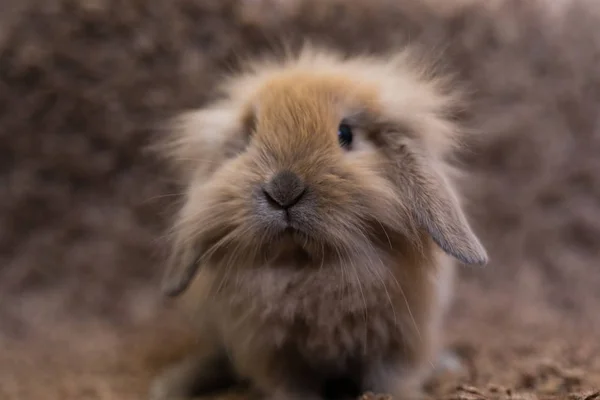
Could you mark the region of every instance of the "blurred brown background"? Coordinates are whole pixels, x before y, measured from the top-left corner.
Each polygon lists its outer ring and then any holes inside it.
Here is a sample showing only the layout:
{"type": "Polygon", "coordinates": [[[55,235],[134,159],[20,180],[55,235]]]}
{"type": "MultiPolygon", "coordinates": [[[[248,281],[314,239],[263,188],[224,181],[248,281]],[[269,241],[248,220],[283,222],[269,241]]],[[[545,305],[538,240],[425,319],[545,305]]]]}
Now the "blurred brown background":
{"type": "Polygon", "coordinates": [[[448,342],[463,356],[467,370],[430,385],[434,398],[550,398],[596,399],[592,393],[600,388],[600,86],[600,3],[594,0],[504,0],[490,1],[426,0],[244,0],[0,0],[0,399],[143,399],[150,376],[183,348],[187,339],[157,293],[165,228],[177,202],[177,187],[170,171],[145,151],[161,119],[187,107],[203,105],[221,72],[235,66],[237,56],[267,50],[282,37],[295,42],[308,37],[350,52],[364,50],[383,52],[410,40],[443,53],[448,64],[471,89],[473,105],[463,116],[465,123],[481,131],[480,139],[463,158],[475,176],[464,184],[470,218],[489,251],[492,262],[484,269],[465,268],[448,328],[448,342]]]}

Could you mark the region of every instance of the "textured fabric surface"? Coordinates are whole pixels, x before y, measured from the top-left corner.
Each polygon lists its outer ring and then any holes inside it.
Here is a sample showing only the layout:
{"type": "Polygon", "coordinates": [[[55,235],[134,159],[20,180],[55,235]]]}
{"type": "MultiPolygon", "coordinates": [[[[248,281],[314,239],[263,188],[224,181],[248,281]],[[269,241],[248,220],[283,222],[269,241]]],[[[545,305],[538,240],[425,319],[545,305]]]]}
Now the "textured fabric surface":
{"type": "Polygon", "coordinates": [[[165,229],[179,198],[173,173],[146,151],[162,118],[183,109],[204,104],[221,72],[235,66],[240,56],[268,50],[284,38],[295,44],[307,37],[349,52],[365,51],[384,52],[409,41],[419,43],[441,59],[470,89],[472,105],[461,117],[481,138],[462,157],[475,176],[462,184],[471,221],[489,251],[492,262],[484,269],[464,268],[448,330],[448,341],[465,360],[466,370],[429,385],[434,398],[564,398],[596,399],[592,393],[600,388],[600,246],[600,96],[600,2],[580,0],[556,2],[510,0],[482,2],[472,1],[310,0],[85,0],[3,1],[0,7],[0,399],[143,399],[151,374],[184,351],[190,335],[168,310],[157,293],[165,229]]]}

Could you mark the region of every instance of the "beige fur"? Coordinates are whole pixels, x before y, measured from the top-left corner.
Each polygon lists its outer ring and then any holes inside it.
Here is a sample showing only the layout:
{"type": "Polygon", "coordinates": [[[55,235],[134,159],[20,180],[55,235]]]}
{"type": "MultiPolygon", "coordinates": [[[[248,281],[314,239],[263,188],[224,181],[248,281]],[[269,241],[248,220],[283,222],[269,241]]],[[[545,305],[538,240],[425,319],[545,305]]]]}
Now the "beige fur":
{"type": "Polygon", "coordinates": [[[200,330],[199,347],[190,359],[166,373],[153,387],[151,397],[158,399],[207,391],[216,381],[247,380],[270,399],[322,398],[325,384],[341,376],[357,384],[357,391],[372,390],[406,398],[415,395],[438,355],[440,325],[450,297],[454,257],[466,263],[484,264],[488,255],[468,225],[448,177],[446,157],[459,142],[461,131],[451,121],[452,113],[460,103],[448,80],[437,76],[433,67],[408,49],[383,59],[364,56],[348,59],[307,45],[299,54],[248,63],[248,69],[224,81],[221,99],[201,110],[192,111],[181,116],[166,144],[166,154],[186,171],[187,197],[174,230],[174,251],[164,279],[164,291],[172,297],[185,292],[184,300],[200,330]],[[269,205],[262,191],[282,170],[294,173],[304,194],[286,213],[290,225],[285,225],[283,211],[269,205]],[[353,128],[354,140],[349,148],[341,147],[336,133],[342,120],[353,128]]]}

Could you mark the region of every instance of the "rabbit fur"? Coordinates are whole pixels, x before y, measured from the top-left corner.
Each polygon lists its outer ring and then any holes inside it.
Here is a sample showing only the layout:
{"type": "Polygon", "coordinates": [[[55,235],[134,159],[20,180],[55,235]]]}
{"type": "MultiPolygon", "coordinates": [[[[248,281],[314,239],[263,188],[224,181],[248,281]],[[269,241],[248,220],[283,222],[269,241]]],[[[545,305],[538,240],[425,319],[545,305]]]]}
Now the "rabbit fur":
{"type": "Polygon", "coordinates": [[[236,382],[247,382],[269,399],[318,399],[356,395],[365,391],[389,393],[400,399],[418,397],[422,382],[431,371],[440,352],[440,333],[444,313],[450,299],[454,263],[485,264],[488,256],[465,217],[451,180],[453,168],[448,160],[453,150],[463,143],[467,133],[454,123],[453,113],[464,107],[459,89],[431,63],[408,46],[388,56],[357,55],[350,57],[307,44],[299,52],[248,60],[244,69],[225,78],[213,103],[177,116],[161,149],[182,172],[186,185],[185,199],[173,228],[173,249],[161,288],[167,296],[179,297],[198,328],[198,349],[154,381],[150,398],[157,399],[192,396],[236,382]]]}

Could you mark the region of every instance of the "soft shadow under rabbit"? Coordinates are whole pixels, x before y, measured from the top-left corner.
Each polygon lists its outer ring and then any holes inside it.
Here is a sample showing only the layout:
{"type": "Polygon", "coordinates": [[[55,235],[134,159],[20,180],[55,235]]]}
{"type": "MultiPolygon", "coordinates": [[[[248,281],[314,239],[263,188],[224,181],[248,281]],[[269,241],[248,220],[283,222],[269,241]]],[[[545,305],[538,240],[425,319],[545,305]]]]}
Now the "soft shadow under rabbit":
{"type": "Polygon", "coordinates": [[[450,82],[408,49],[386,57],[364,56],[345,58],[329,51],[306,46],[296,55],[255,61],[223,83],[221,97],[205,108],[185,113],[178,118],[165,145],[166,154],[185,172],[187,195],[174,229],[173,253],[163,283],[164,292],[172,297],[185,293],[182,300],[200,329],[198,346],[187,359],[158,377],[151,390],[152,399],[167,399],[205,393],[244,380],[270,399],[319,399],[370,391],[392,394],[398,399],[415,397],[439,357],[441,322],[450,298],[454,263],[485,264],[488,255],[469,226],[451,182],[447,156],[460,143],[464,133],[453,123],[452,114],[462,101],[450,82]]]}

